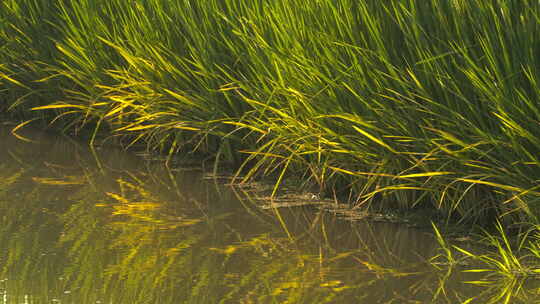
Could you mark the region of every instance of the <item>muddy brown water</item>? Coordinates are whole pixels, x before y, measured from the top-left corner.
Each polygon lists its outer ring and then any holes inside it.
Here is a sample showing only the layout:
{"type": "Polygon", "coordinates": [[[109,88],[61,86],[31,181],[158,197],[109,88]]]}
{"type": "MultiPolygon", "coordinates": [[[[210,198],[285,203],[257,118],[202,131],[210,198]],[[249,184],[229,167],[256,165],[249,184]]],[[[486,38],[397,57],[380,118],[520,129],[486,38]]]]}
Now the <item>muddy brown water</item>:
{"type": "Polygon", "coordinates": [[[438,244],[431,233],[397,224],[362,221],[350,222],[311,207],[264,209],[239,190],[202,177],[205,173],[192,169],[167,169],[162,162],[149,161],[116,148],[103,148],[93,151],[79,142],[42,132],[28,131],[20,133],[27,141],[15,138],[5,126],[0,133],[0,304],[15,303],[164,303],[461,303],[473,298],[472,303],[486,303],[499,294],[499,286],[477,286],[466,282],[475,278],[456,267],[435,266],[428,261],[439,252],[438,244]]]}

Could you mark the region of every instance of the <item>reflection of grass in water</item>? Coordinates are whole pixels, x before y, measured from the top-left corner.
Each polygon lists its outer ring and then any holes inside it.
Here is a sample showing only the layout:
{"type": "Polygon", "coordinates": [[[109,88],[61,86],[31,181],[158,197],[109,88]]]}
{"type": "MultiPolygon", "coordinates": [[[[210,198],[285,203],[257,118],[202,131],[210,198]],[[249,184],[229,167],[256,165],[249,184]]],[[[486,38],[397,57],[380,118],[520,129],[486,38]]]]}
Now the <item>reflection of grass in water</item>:
{"type": "MultiPolygon", "coordinates": [[[[58,256],[59,260],[69,261],[65,266],[61,261],[55,265],[63,278],[62,282],[55,281],[57,292],[61,294],[63,288],[70,288],[72,294],[62,296],[67,301],[72,297],[97,300],[106,297],[115,302],[126,303],[172,303],[177,299],[185,299],[191,303],[213,303],[230,298],[233,303],[237,298],[261,300],[278,300],[287,299],[292,302],[331,302],[347,291],[359,287],[348,285],[329,271],[332,265],[348,257],[350,253],[326,257],[325,254],[315,255],[304,252],[287,238],[260,235],[239,243],[233,242],[223,248],[230,256],[224,259],[222,254],[213,250],[198,250],[214,233],[209,227],[197,228],[210,220],[223,221],[218,217],[212,219],[190,216],[167,218],[161,214],[168,204],[148,183],[133,179],[117,179],[118,191],[100,190],[99,175],[86,172],[87,183],[77,183],[76,189],[61,180],[70,180],[59,176],[47,179],[45,183],[33,182],[32,196],[37,196],[44,187],[57,194],[64,193],[61,189],[70,186],[72,191],[66,199],[74,202],[68,209],[60,210],[54,224],[64,226],[59,245],[68,250],[66,255],[58,256]],[[250,267],[236,268],[236,263],[245,263],[250,267]],[[229,286],[222,285],[223,278],[228,278],[229,286]],[[242,252],[240,256],[231,255],[236,251],[242,252]]],[[[38,198],[27,196],[28,210],[38,209],[40,202],[38,198]]],[[[32,250],[15,257],[20,261],[32,261],[32,250]]],[[[27,272],[26,283],[35,275],[30,268],[20,268],[27,272]]],[[[8,206],[12,212],[20,212],[14,205],[8,206]]],[[[176,203],[185,204],[185,198],[179,197],[176,203]]],[[[28,231],[38,238],[41,231],[28,231]]],[[[13,260],[5,267],[15,267],[13,260]]],[[[25,218],[29,223],[37,220],[30,218],[25,218]]],[[[374,284],[375,279],[363,284],[374,284]]]]}
{"type": "MultiPolygon", "coordinates": [[[[523,259],[517,259],[517,252],[511,251],[509,240],[501,233],[500,238],[489,234],[487,239],[496,250],[484,251],[489,253],[468,256],[462,251],[456,251],[457,247],[449,245],[435,227],[436,236],[441,254],[433,257],[430,264],[434,267],[423,268],[413,264],[408,267],[398,266],[403,263],[395,254],[380,254],[374,249],[373,244],[357,250],[334,253],[336,259],[354,259],[366,268],[353,267],[355,272],[368,272],[378,279],[372,281],[364,279],[365,285],[360,285],[350,281],[328,279],[333,283],[326,284],[321,278],[324,274],[324,270],[330,270],[333,259],[332,254],[316,256],[303,255],[302,267],[312,264],[312,269],[304,269],[310,276],[293,275],[298,266],[291,266],[294,270],[273,271],[281,274],[265,278],[264,285],[268,286],[268,294],[275,296],[279,294],[282,298],[273,298],[277,303],[289,298],[302,303],[310,303],[315,299],[298,296],[304,293],[317,294],[317,287],[335,284],[338,288],[331,291],[330,294],[352,290],[356,293],[373,293],[378,283],[388,281],[387,292],[394,292],[393,299],[388,299],[388,303],[397,300],[407,303],[416,297],[420,299],[430,299],[431,303],[491,303],[528,303],[540,296],[537,288],[523,283],[536,280],[537,271],[524,263],[523,259]],[[392,290],[392,278],[398,277],[404,285],[411,284],[404,290],[392,290]],[[467,284],[472,287],[456,288],[456,280],[460,280],[461,284],[467,284]],[[489,264],[483,269],[476,268],[479,261],[489,264]],[[315,265],[318,258],[318,265],[328,265],[328,268],[319,268],[317,273],[315,265]],[[313,278],[307,283],[303,280],[307,277],[313,278]],[[414,282],[408,281],[407,277],[414,278],[414,282]],[[509,274],[514,276],[508,279],[509,274]]],[[[302,233],[294,235],[292,227],[282,227],[289,235],[288,240],[294,243],[288,246],[298,251],[306,251],[299,248],[298,240],[302,238],[302,233]]],[[[233,255],[240,249],[247,250],[252,241],[245,241],[223,252],[228,255],[233,255]]],[[[538,258],[538,250],[533,239],[527,247],[530,254],[538,258]]],[[[380,235],[375,247],[388,248],[388,244],[380,235]]],[[[327,240],[321,245],[331,247],[331,238],[324,236],[320,238],[327,240]]],[[[318,216],[311,225],[307,225],[304,234],[311,234],[309,230],[319,218],[318,216]]],[[[317,224],[325,235],[324,221],[317,224]]],[[[279,268],[274,265],[267,265],[269,271],[279,268]]],[[[386,301],[383,295],[376,301],[386,301]]],[[[280,219],[280,225],[284,224],[286,220],[280,219]]]]}
{"type": "Polygon", "coordinates": [[[278,239],[265,234],[236,244],[227,246],[222,252],[231,265],[243,265],[235,270],[234,266],[225,278],[225,283],[231,287],[226,296],[229,299],[243,299],[244,303],[330,303],[340,298],[340,293],[350,289],[356,289],[356,286],[345,285],[343,281],[329,277],[328,272],[330,264],[317,256],[302,254],[286,238],[278,239]]]}
{"type": "MultiPolygon", "coordinates": [[[[335,235],[328,235],[328,228],[322,218],[327,213],[321,212],[310,222],[301,223],[300,231],[286,225],[299,226],[292,220],[287,220],[280,215],[277,221],[286,235],[280,240],[267,235],[217,249],[229,259],[242,259],[244,264],[253,264],[249,268],[253,270],[239,278],[234,276],[230,284],[236,286],[235,295],[244,295],[247,290],[251,290],[248,294],[252,295],[251,302],[276,303],[345,303],[352,300],[381,301],[388,297],[387,301],[392,301],[396,294],[386,293],[387,289],[382,288],[385,282],[408,277],[412,278],[420,274],[413,271],[416,265],[405,265],[398,255],[391,252],[380,253],[393,248],[382,238],[375,244],[364,243],[361,236],[356,249],[351,250],[335,247],[335,235]],[[312,248],[311,243],[318,243],[318,248],[312,248]]],[[[406,299],[410,296],[405,287],[402,296],[406,299]]],[[[279,209],[274,209],[273,213],[281,214],[279,209]]],[[[371,231],[372,238],[376,240],[375,232],[371,231]]],[[[399,292],[399,286],[394,291],[399,292]]]]}
{"type": "Polygon", "coordinates": [[[476,303],[476,301],[480,300],[484,303],[489,304],[497,304],[528,303],[537,303],[540,293],[537,286],[527,286],[527,280],[523,278],[515,278],[513,279],[508,279],[496,280],[489,282],[472,282],[472,284],[481,284],[483,288],[478,296],[472,297],[467,299],[462,303],[476,303]]]}
{"type": "MultiPolygon", "coordinates": [[[[371,256],[365,257],[366,252],[364,248],[350,251],[332,252],[327,249],[320,248],[318,253],[311,253],[309,249],[303,247],[300,241],[291,242],[288,237],[281,240],[266,235],[228,246],[220,250],[232,263],[236,260],[243,260],[237,263],[249,264],[247,273],[243,273],[241,268],[237,274],[228,277],[228,284],[235,287],[229,294],[229,298],[244,298],[247,303],[344,303],[355,300],[373,301],[379,296],[378,300],[391,302],[393,298],[400,294],[385,293],[397,288],[384,289],[385,282],[390,282],[394,279],[417,275],[417,274],[403,271],[403,267],[392,267],[387,265],[396,261],[384,261],[385,257],[393,259],[390,255],[384,256],[371,256]]],[[[406,300],[410,297],[405,287],[402,295],[406,300]]]]}
{"type": "MultiPolygon", "coordinates": [[[[31,303],[40,303],[44,298],[48,302],[55,297],[70,302],[73,297],[78,297],[77,302],[94,303],[107,295],[116,303],[154,303],[168,296],[171,304],[178,293],[178,286],[185,286],[184,299],[192,296],[189,290],[195,283],[186,286],[185,282],[193,282],[193,275],[189,270],[193,263],[211,269],[204,255],[190,255],[191,247],[205,237],[199,233],[186,231],[189,227],[201,222],[201,217],[164,217],[160,207],[167,204],[159,195],[158,188],[148,189],[149,185],[136,183],[140,180],[118,179],[118,192],[111,191],[110,186],[101,182],[105,176],[85,168],[80,176],[58,174],[58,170],[49,172],[50,177],[32,177],[34,170],[19,170],[2,166],[1,177],[7,182],[0,184],[0,208],[3,214],[0,241],[8,248],[6,257],[2,259],[2,277],[9,277],[8,286],[10,300],[29,294],[31,303]],[[178,273],[184,273],[187,277],[171,280],[178,273]],[[176,235],[184,231],[185,238],[180,241],[176,235]],[[69,289],[63,295],[64,287],[69,289]],[[46,201],[55,198],[50,204],[46,201]],[[54,257],[47,253],[53,251],[54,257]]],[[[219,271],[208,272],[215,282],[219,279],[219,271]]],[[[208,295],[201,293],[202,302],[214,302],[208,295]]],[[[177,197],[177,203],[187,203],[184,197],[177,197]]],[[[39,175],[47,174],[40,170],[39,175]]]]}
{"type": "Polygon", "coordinates": [[[42,202],[41,206],[35,206],[35,202],[47,197],[40,198],[41,186],[36,184],[25,192],[19,190],[24,180],[29,178],[30,170],[21,168],[15,163],[5,162],[0,165],[0,245],[3,249],[0,254],[0,276],[1,280],[0,289],[10,302],[23,303],[26,294],[40,294],[36,298],[43,302],[50,302],[58,292],[57,279],[60,275],[59,269],[55,267],[61,261],[61,257],[57,255],[57,249],[49,245],[54,241],[52,236],[58,234],[60,230],[54,217],[48,217],[44,215],[50,213],[50,203],[42,202]],[[36,283],[37,276],[41,280],[36,283]]]}
{"type": "MultiPolygon", "coordinates": [[[[205,239],[205,234],[194,228],[203,219],[184,216],[165,218],[162,213],[167,203],[156,193],[140,180],[129,181],[124,179],[118,179],[119,191],[115,193],[109,191],[102,194],[102,198],[97,205],[93,200],[77,204],[67,213],[62,216],[66,219],[77,219],[69,224],[63,239],[68,245],[75,264],[89,267],[104,270],[104,273],[97,273],[91,269],[83,269],[79,266],[67,276],[79,285],[81,281],[87,284],[81,286],[81,292],[85,294],[94,292],[96,283],[103,288],[103,293],[109,297],[111,301],[123,303],[153,303],[157,301],[171,304],[177,297],[187,299],[194,296],[189,289],[195,289],[198,283],[194,281],[194,271],[207,286],[211,285],[207,280],[217,280],[220,273],[217,268],[211,273],[212,265],[207,264],[212,260],[211,256],[203,254],[193,254],[192,249],[205,239]],[[104,229],[87,229],[86,225],[89,221],[84,219],[84,214],[95,214],[96,209],[101,210],[101,218],[105,217],[104,229]],[[91,236],[96,230],[104,232],[106,243],[101,244],[101,252],[96,252],[95,244],[99,237],[91,236]],[[88,263],[85,259],[95,260],[101,257],[106,263],[88,263]],[[104,285],[98,284],[102,276],[104,285]],[[81,254],[81,249],[85,250],[88,254],[81,254]],[[110,260],[111,252],[115,260],[110,260]],[[204,273],[212,274],[211,276],[201,275],[204,273]]],[[[215,292],[207,295],[200,293],[200,297],[210,297],[220,294],[215,292]]],[[[179,197],[178,204],[186,204],[185,198],[179,197]]],[[[203,301],[211,302],[216,299],[209,298],[203,301]]]]}
{"type": "MultiPolygon", "coordinates": [[[[371,225],[368,235],[375,243],[365,241],[365,231],[358,232],[351,225],[352,235],[360,240],[354,249],[341,248],[332,226],[324,221],[325,213],[321,212],[311,217],[311,211],[292,219],[283,213],[278,225],[289,233],[270,233],[247,236],[227,230],[227,213],[210,216],[200,209],[206,203],[198,201],[197,208],[168,180],[169,192],[165,196],[161,188],[156,188],[153,181],[165,179],[138,173],[117,177],[115,190],[101,184],[102,176],[88,169],[82,174],[58,175],[58,170],[47,179],[35,180],[20,199],[25,211],[7,195],[17,182],[31,177],[31,171],[20,171],[6,167],[1,176],[13,182],[0,185],[0,206],[6,213],[1,231],[0,242],[8,245],[10,257],[3,266],[3,276],[18,270],[21,279],[18,291],[21,295],[30,293],[24,285],[38,277],[40,282],[33,290],[36,295],[34,303],[39,303],[39,295],[49,294],[49,299],[56,296],[68,302],[72,299],[107,300],[117,303],[175,303],[181,300],[190,303],[345,303],[351,300],[369,302],[376,296],[382,302],[400,301],[406,304],[411,298],[432,299],[434,303],[455,303],[455,299],[472,299],[470,290],[459,296],[460,290],[449,284],[455,279],[453,271],[463,261],[453,252],[448,264],[435,268],[415,269],[416,265],[405,266],[394,245],[379,236],[371,225]],[[67,200],[72,202],[69,208],[49,209],[55,216],[46,224],[38,224],[42,205],[40,194],[48,191],[48,196],[65,195],[65,189],[71,189],[67,200]],[[63,229],[57,243],[68,251],[56,250],[58,256],[40,256],[40,252],[51,245],[41,238],[51,231],[48,225],[63,229]],[[36,273],[36,256],[42,266],[49,270],[36,273]],[[179,207],[173,216],[169,209],[172,203],[179,207]],[[85,182],[74,185],[69,182],[81,179],[85,182]],[[12,238],[14,231],[25,237],[12,238]],[[71,294],[62,294],[65,288],[71,289],[71,294]],[[383,295],[380,290],[390,292],[383,295]]],[[[476,273],[485,284],[474,289],[482,303],[497,303],[509,299],[515,302],[531,299],[536,291],[526,284],[525,278],[501,279],[493,274],[497,269],[490,275],[476,273]]],[[[244,201],[244,205],[264,221],[273,218],[244,201]]],[[[441,241],[447,257],[452,247],[441,241]]],[[[503,238],[499,248],[507,248],[503,238]]],[[[531,243],[531,253],[539,252],[531,243]]]]}

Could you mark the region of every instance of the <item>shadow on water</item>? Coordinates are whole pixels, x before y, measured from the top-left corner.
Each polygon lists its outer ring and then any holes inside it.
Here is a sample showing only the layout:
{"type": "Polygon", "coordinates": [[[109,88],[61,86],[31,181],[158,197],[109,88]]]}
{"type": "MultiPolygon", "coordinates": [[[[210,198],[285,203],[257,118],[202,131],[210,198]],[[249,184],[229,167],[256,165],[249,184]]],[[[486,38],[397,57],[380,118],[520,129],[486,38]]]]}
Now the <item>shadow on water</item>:
{"type": "Polygon", "coordinates": [[[463,273],[464,266],[430,263],[430,259],[439,253],[440,248],[433,234],[391,223],[347,222],[325,212],[307,207],[262,209],[248,197],[228,187],[202,180],[202,172],[195,170],[167,170],[159,163],[142,160],[119,150],[104,148],[93,153],[85,146],[45,134],[27,134],[34,142],[20,141],[3,129],[0,133],[0,247],[0,303],[349,303],[499,303],[511,298],[513,303],[533,303],[539,289],[524,282],[494,283],[485,286],[466,282],[482,280],[478,273],[463,273]]]}

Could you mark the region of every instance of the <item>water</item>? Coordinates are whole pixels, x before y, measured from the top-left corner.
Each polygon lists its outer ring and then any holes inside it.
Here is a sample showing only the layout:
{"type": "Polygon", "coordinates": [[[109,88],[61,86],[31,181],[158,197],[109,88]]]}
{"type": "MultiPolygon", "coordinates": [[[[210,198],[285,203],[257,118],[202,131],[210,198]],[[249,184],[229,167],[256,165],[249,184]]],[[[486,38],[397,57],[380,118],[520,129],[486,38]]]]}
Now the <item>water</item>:
{"type": "MultiPolygon", "coordinates": [[[[477,278],[457,267],[434,266],[427,261],[439,252],[437,243],[431,233],[391,223],[349,222],[310,207],[263,209],[239,190],[204,179],[201,170],[167,170],[161,162],[147,161],[115,148],[104,148],[91,152],[86,145],[44,133],[28,132],[23,134],[31,143],[15,138],[4,128],[0,133],[0,303],[164,303],[460,303],[477,296],[472,303],[501,303],[497,297],[504,292],[499,285],[479,286],[464,282],[477,278]]],[[[513,303],[534,303],[535,285],[510,293],[513,303]]]]}

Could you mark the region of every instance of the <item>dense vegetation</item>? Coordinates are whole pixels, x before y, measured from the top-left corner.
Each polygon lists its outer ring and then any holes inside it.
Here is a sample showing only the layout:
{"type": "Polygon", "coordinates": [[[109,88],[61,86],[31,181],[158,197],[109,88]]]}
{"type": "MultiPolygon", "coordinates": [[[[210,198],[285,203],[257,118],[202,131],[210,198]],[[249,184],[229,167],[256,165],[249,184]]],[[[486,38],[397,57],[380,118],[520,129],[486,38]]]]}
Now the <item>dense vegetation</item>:
{"type": "Polygon", "coordinates": [[[310,1],[158,0],[138,1],[106,0],[5,0],[0,3],[0,110],[22,121],[37,119],[51,123],[70,132],[89,132],[92,143],[98,134],[111,134],[129,143],[142,143],[173,156],[180,151],[193,151],[239,165],[246,178],[272,174],[278,187],[285,179],[296,179],[331,196],[347,197],[354,205],[381,208],[422,208],[438,210],[443,217],[464,222],[487,222],[499,217],[505,223],[538,222],[540,195],[540,2],[491,0],[414,1],[402,0],[382,1],[330,0],[310,1]]]}

